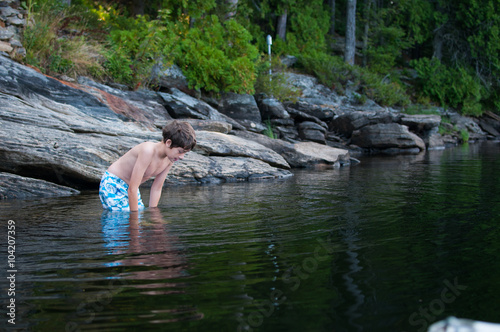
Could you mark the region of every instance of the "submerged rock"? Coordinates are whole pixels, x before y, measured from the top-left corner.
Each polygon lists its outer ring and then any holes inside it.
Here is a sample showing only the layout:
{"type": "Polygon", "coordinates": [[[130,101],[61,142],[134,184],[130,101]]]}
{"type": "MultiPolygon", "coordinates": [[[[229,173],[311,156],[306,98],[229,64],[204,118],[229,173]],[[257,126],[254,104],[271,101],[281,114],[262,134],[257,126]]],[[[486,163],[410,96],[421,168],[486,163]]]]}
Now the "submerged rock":
{"type": "Polygon", "coordinates": [[[37,197],[48,196],[63,196],[79,194],[79,191],[72,188],[67,187],[55,184],[50,182],[37,179],[23,177],[13,174],[2,172],[0,172],[0,199],[11,199],[16,198],[20,199],[37,197]]]}

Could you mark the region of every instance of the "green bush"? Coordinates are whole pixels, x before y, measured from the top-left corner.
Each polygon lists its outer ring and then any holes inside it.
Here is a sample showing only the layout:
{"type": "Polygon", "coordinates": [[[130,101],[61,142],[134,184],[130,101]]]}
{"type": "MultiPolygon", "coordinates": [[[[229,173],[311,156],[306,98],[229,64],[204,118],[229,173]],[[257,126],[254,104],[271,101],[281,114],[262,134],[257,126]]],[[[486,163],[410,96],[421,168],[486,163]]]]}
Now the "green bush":
{"type": "Polygon", "coordinates": [[[117,82],[129,85],[130,87],[147,86],[154,84],[156,77],[152,76],[152,70],[155,65],[160,62],[164,63],[172,60],[172,52],[179,38],[175,31],[175,26],[168,21],[168,16],[161,16],[156,20],[148,20],[145,16],[140,16],[136,18],[126,18],[118,16],[110,18],[111,30],[107,42],[107,50],[104,54],[106,59],[104,65],[108,75],[117,82]]]}
{"type": "Polygon", "coordinates": [[[199,26],[189,29],[176,49],[175,61],[181,68],[188,81],[190,87],[207,91],[219,92],[254,93],[254,85],[256,78],[256,69],[255,64],[258,57],[258,49],[250,43],[251,35],[243,27],[234,20],[229,20],[221,24],[216,16],[211,16],[199,22],[199,26]]]}
{"type": "Polygon", "coordinates": [[[405,32],[400,27],[389,27],[381,26],[376,29],[375,36],[371,36],[373,40],[382,40],[386,41],[383,43],[371,45],[366,52],[366,55],[369,59],[369,66],[371,71],[380,74],[385,74],[395,67],[397,59],[401,56],[401,50],[405,48],[404,46],[409,46],[403,41],[405,32]]]}
{"type": "Polygon", "coordinates": [[[50,0],[37,2],[29,1],[27,8],[31,23],[23,30],[23,44],[26,50],[26,56],[24,62],[38,68],[43,72],[50,75],[63,74],[74,77],[81,75],[88,75],[99,76],[103,72],[97,57],[100,51],[99,45],[78,32],[88,29],[92,17],[86,11],[63,5],[60,1],[50,0]],[[70,30],[74,33],[64,32],[70,30]]]}
{"type": "Polygon", "coordinates": [[[410,103],[409,97],[406,92],[397,81],[392,81],[388,78],[359,67],[347,65],[339,56],[332,56],[324,54],[313,54],[300,57],[300,62],[306,72],[318,78],[320,82],[326,86],[336,90],[340,94],[344,94],[344,88],[348,83],[353,87],[356,92],[369,98],[384,106],[400,106],[404,107],[410,103]]]}
{"type": "Polygon", "coordinates": [[[363,81],[363,89],[368,98],[369,98],[384,106],[394,106],[405,107],[410,104],[410,99],[405,90],[398,81],[387,81],[385,77],[365,71],[362,77],[363,81]]]}
{"type": "Polygon", "coordinates": [[[479,82],[463,66],[456,69],[450,68],[444,65],[437,59],[422,58],[422,59],[412,61],[411,64],[417,72],[418,76],[417,82],[423,95],[428,96],[439,103],[443,107],[449,106],[458,109],[462,114],[467,115],[478,116],[482,114],[482,107],[481,102],[484,90],[479,82]]]}
{"type": "Polygon", "coordinates": [[[332,89],[336,89],[339,94],[344,94],[344,87],[350,79],[351,82],[359,82],[360,77],[357,71],[353,70],[355,68],[346,64],[341,57],[329,55],[321,52],[322,53],[312,53],[299,56],[299,65],[304,69],[306,73],[314,76],[318,78],[319,82],[332,89]]]}
{"type": "Polygon", "coordinates": [[[289,85],[286,78],[286,69],[279,58],[279,56],[272,57],[272,64],[269,63],[268,55],[266,55],[261,57],[257,64],[257,78],[255,84],[255,89],[256,93],[263,93],[268,96],[270,96],[282,102],[285,101],[291,101],[295,102],[301,94],[301,91],[289,85]],[[271,76],[270,78],[269,71],[271,67],[271,76]]]}
{"type": "Polygon", "coordinates": [[[469,141],[469,137],[470,137],[468,130],[464,129],[463,129],[461,130],[460,131],[460,135],[462,142],[466,143],[467,142],[469,141]]]}

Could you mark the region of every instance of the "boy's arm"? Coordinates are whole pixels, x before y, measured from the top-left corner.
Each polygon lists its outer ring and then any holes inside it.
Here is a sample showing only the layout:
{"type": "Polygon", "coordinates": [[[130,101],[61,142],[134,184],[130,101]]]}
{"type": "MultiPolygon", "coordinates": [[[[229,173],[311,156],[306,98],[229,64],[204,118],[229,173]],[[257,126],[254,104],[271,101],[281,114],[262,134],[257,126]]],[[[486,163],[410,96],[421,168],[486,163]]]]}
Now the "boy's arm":
{"type": "Polygon", "coordinates": [[[162,191],[163,185],[166,178],[173,164],[173,162],[166,167],[166,169],[156,176],[156,177],[152,185],[150,190],[150,194],[149,207],[157,207],[162,191]]]}
{"type": "Polygon", "coordinates": [[[139,151],[130,179],[128,191],[129,205],[130,211],[138,211],[138,194],[137,196],[138,189],[142,181],[144,174],[152,159],[154,151],[149,148],[143,148],[139,151]]]}

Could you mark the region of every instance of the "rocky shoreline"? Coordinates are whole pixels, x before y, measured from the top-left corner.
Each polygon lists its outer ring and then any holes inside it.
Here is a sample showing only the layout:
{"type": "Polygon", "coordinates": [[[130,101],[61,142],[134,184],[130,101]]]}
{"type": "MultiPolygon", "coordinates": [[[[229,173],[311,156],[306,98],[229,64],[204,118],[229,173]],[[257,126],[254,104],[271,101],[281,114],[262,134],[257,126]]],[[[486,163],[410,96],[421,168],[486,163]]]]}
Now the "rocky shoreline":
{"type": "Polygon", "coordinates": [[[297,102],[282,103],[275,99],[264,96],[225,94],[218,100],[202,97],[189,90],[179,75],[163,74],[159,91],[142,90],[129,91],[118,86],[107,86],[83,77],[76,82],[70,82],[46,76],[31,68],[22,65],[0,54],[0,123],[2,127],[0,153],[0,198],[17,198],[41,195],[44,190],[52,195],[77,193],[80,189],[97,189],[101,175],[110,164],[134,145],[147,140],[158,141],[161,137],[161,129],[168,120],[185,119],[191,122],[197,133],[198,145],[182,162],[174,165],[165,185],[200,184],[287,178],[293,175],[292,168],[320,167],[349,167],[357,156],[368,153],[420,153],[428,149],[437,149],[461,143],[459,132],[466,129],[470,140],[496,139],[500,137],[500,123],[493,113],[476,120],[448,112],[438,115],[407,115],[396,110],[382,107],[370,101],[358,106],[353,95],[340,96],[318,83],[314,77],[288,73],[287,82],[303,93],[297,102]],[[444,118],[452,130],[443,136],[437,131],[444,118]],[[27,188],[35,186],[39,187],[54,184],[54,189],[44,189],[32,194],[27,188]],[[271,129],[275,138],[270,138],[262,133],[271,129]]]}

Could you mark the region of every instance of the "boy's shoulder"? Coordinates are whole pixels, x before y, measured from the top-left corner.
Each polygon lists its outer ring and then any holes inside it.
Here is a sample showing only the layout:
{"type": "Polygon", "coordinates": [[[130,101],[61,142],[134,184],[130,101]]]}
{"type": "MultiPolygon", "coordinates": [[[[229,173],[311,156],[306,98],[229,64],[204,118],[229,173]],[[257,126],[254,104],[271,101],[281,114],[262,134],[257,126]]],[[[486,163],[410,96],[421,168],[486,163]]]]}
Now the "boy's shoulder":
{"type": "Polygon", "coordinates": [[[148,142],[143,142],[135,146],[134,148],[138,150],[145,151],[154,151],[156,143],[155,142],[147,141],[148,142]]]}

